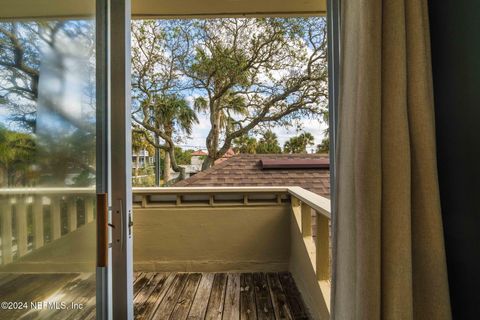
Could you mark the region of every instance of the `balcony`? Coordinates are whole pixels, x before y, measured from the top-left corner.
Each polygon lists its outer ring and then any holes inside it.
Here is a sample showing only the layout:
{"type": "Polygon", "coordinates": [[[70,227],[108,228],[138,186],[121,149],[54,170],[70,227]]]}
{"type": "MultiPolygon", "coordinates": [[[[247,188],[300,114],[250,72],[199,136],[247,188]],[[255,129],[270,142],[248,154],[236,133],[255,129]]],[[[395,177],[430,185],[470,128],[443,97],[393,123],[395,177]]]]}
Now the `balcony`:
{"type": "MultiPolygon", "coordinates": [[[[330,255],[329,236],[330,204],[328,199],[298,187],[207,187],[203,188],[137,188],[133,190],[134,218],[133,237],[134,241],[135,307],[137,318],[180,319],[245,319],[327,319],[329,315],[330,283],[330,255]]],[[[95,289],[93,270],[95,263],[95,214],[93,189],[11,189],[1,191],[1,256],[0,281],[6,286],[15,286],[26,281],[40,284],[24,287],[26,291],[14,294],[45,300],[67,295],[75,295],[83,298],[87,308],[72,316],[93,317],[95,289]],[[49,278],[53,276],[65,278],[57,288],[49,278]],[[67,264],[62,257],[68,250],[70,258],[67,264]],[[92,241],[76,241],[87,238],[92,241]]],[[[7,293],[2,293],[2,298],[13,300],[7,293]]],[[[15,316],[21,316],[21,311],[16,311],[15,316]]]]}

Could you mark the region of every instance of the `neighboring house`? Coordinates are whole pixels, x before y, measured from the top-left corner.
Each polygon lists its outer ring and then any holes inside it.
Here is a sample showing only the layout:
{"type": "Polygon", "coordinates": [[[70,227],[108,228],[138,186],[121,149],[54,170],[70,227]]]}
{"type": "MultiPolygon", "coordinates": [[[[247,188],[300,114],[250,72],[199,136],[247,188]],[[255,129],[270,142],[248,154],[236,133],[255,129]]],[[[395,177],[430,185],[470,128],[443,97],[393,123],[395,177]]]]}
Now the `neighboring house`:
{"type": "Polygon", "coordinates": [[[191,164],[194,165],[198,165],[202,166],[205,158],[205,157],[209,154],[203,151],[199,150],[194,152],[191,154],[191,164]]]}
{"type": "MultiPolygon", "coordinates": [[[[202,167],[204,159],[208,154],[208,153],[199,150],[192,153],[191,156],[190,164],[188,165],[181,165],[179,166],[185,168],[185,172],[186,178],[188,178],[196,174],[202,170],[202,167]]],[[[178,177],[179,173],[175,172],[173,175],[173,179],[174,178],[178,177]]]]}
{"type": "Polygon", "coordinates": [[[150,165],[154,165],[154,157],[150,155],[148,151],[146,150],[141,150],[137,153],[133,153],[132,156],[132,166],[134,169],[139,168],[143,168],[150,165]]]}
{"type": "Polygon", "coordinates": [[[206,170],[198,173],[187,179],[177,182],[174,186],[179,187],[212,186],[299,186],[309,190],[325,197],[330,197],[330,189],[329,160],[328,155],[310,154],[237,154],[206,170]]]}

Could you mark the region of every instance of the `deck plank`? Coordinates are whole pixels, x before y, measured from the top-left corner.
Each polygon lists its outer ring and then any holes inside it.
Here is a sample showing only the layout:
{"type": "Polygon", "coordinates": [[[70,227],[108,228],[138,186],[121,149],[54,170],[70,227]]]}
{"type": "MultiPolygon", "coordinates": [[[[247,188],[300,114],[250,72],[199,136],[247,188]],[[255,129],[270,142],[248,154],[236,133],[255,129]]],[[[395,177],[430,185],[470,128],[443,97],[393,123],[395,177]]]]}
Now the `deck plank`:
{"type": "Polygon", "coordinates": [[[175,278],[167,293],[150,319],[155,320],[165,320],[169,318],[176,304],[176,303],[184,288],[189,274],[183,273],[178,273],[175,278]]]}
{"type": "Polygon", "coordinates": [[[241,281],[240,304],[240,320],[256,320],[257,318],[255,296],[253,278],[253,274],[249,273],[241,274],[241,281]]]}
{"type": "Polygon", "coordinates": [[[259,320],[275,320],[275,317],[272,305],[270,294],[266,277],[264,273],[254,273],[254,281],[255,295],[257,311],[257,316],[259,320]]]}
{"type": "MultiPolygon", "coordinates": [[[[86,276],[83,274],[78,274],[75,278],[63,284],[63,286],[59,288],[56,292],[52,293],[50,297],[47,297],[43,300],[53,301],[60,299],[54,297],[62,297],[70,297],[73,290],[79,286],[83,286],[85,285],[84,281],[86,276]]],[[[44,309],[30,309],[29,312],[24,315],[21,319],[27,319],[31,320],[34,319],[38,320],[43,319],[51,319],[55,315],[56,315],[62,311],[60,310],[46,308],[44,309]]]]}
{"type": "MultiPolygon", "coordinates": [[[[43,301],[54,293],[75,276],[74,274],[42,274],[41,276],[33,274],[19,276],[17,280],[12,282],[10,289],[6,289],[9,287],[8,283],[1,288],[0,301],[7,301],[16,302],[21,301],[30,304],[30,302],[43,301]]],[[[30,310],[30,305],[27,309],[7,310],[0,310],[0,319],[17,319],[28,313],[30,310]]]]}
{"type": "Polygon", "coordinates": [[[96,282],[95,275],[92,275],[82,282],[87,284],[82,290],[78,290],[78,295],[66,301],[68,303],[74,302],[82,305],[84,309],[71,310],[71,311],[68,317],[59,318],[59,320],[83,320],[83,316],[86,308],[90,307],[89,303],[93,304],[94,307],[96,303],[96,299],[94,299],[96,296],[96,282]]]}
{"type": "Polygon", "coordinates": [[[209,301],[208,305],[205,320],[221,320],[222,318],[224,306],[226,286],[227,284],[227,275],[224,273],[216,273],[215,276],[209,301]]]}
{"type": "Polygon", "coordinates": [[[292,320],[293,317],[288,306],[287,298],[283,289],[280,281],[278,277],[278,274],[274,273],[267,273],[267,281],[269,286],[270,292],[273,308],[275,315],[276,320],[292,320]]]}
{"type": "Polygon", "coordinates": [[[175,277],[175,273],[157,273],[152,277],[151,281],[146,284],[145,285],[134,301],[134,309],[135,319],[150,319],[152,314],[154,314],[160,303],[163,299],[170,287],[175,277]]]}
{"type": "Polygon", "coordinates": [[[141,292],[146,284],[149,283],[154,276],[156,274],[152,273],[140,273],[142,274],[138,274],[134,282],[133,293],[134,291],[134,299],[135,299],[137,295],[141,292]]]}
{"type": "Polygon", "coordinates": [[[170,319],[175,320],[183,320],[187,319],[189,312],[196,294],[198,286],[202,277],[201,273],[193,273],[189,274],[184,288],[176,304],[170,317],[170,319]]]}
{"type": "Polygon", "coordinates": [[[11,281],[13,281],[18,278],[19,275],[17,274],[9,273],[5,274],[5,273],[1,275],[0,282],[0,287],[1,287],[11,281]]]}
{"type": "Polygon", "coordinates": [[[286,295],[287,299],[293,318],[301,320],[305,319],[309,319],[308,314],[301,298],[300,294],[290,273],[286,272],[281,272],[283,273],[279,273],[279,278],[283,289],[286,295]]]}
{"type": "Polygon", "coordinates": [[[223,317],[223,319],[236,320],[240,319],[240,273],[229,273],[228,276],[227,286],[226,290],[223,317]]]}
{"type": "Polygon", "coordinates": [[[190,320],[204,320],[211,292],[214,279],[214,273],[207,273],[203,274],[193,302],[187,319],[190,320]]]}

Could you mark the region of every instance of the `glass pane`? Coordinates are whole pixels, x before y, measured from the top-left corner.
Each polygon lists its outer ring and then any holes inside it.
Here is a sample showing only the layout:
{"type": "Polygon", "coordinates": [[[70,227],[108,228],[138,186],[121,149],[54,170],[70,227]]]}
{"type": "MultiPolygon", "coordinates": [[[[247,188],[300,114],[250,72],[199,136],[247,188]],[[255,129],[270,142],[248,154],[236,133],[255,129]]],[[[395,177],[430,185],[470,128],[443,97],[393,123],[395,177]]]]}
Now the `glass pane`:
{"type": "MultiPolygon", "coordinates": [[[[79,319],[95,318],[95,266],[96,238],[95,215],[96,145],[95,22],[92,16],[72,19],[46,18],[43,14],[40,20],[17,20],[13,18],[0,22],[0,249],[0,319],[17,319],[25,315],[28,319],[66,319],[72,316],[79,319]]],[[[43,7],[42,14],[48,11],[43,7]]]]}

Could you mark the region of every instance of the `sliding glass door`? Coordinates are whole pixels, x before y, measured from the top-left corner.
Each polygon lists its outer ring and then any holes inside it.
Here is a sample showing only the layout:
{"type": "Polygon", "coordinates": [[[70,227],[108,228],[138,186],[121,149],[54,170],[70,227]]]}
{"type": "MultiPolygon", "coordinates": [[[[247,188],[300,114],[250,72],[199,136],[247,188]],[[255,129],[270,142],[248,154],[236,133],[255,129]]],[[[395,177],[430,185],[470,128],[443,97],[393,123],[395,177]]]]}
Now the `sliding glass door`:
{"type": "Polygon", "coordinates": [[[97,102],[97,91],[103,90],[101,81],[97,86],[95,0],[79,1],[39,1],[17,0],[2,4],[0,26],[0,302],[0,319],[17,319],[23,316],[29,319],[95,319],[97,311],[97,293],[105,281],[96,282],[97,222],[97,204],[97,192],[105,192],[105,176],[104,133],[105,105],[97,102]]]}

